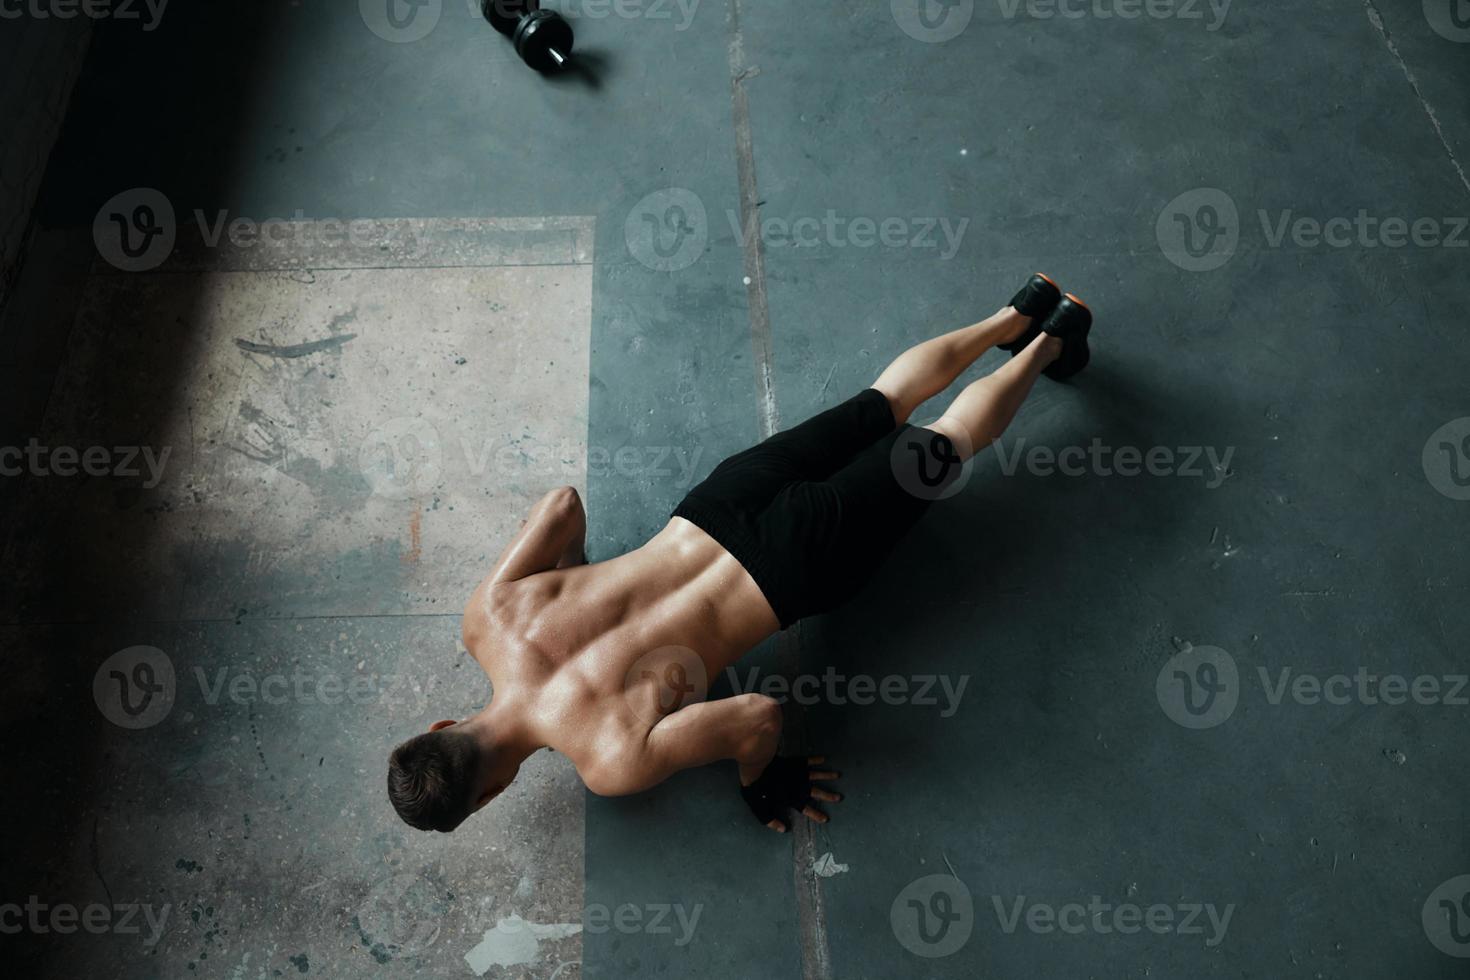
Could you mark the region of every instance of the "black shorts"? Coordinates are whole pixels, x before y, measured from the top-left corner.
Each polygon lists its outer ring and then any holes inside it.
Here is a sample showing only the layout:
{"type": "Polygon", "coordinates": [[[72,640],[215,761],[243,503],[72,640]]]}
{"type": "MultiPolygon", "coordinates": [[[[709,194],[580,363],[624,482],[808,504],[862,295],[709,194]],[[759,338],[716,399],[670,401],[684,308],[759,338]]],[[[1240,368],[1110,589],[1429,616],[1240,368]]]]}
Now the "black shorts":
{"type": "MultiPolygon", "coordinates": [[[[941,492],[932,481],[915,482],[927,461],[909,449],[928,444],[935,434],[907,425],[898,428],[886,397],[871,387],[845,402],[722,462],[705,481],[695,487],[673,513],[703,529],[745,567],[762,591],[785,629],[800,619],[833,609],[854,595],[941,492]]],[[[940,472],[930,465],[925,474],[940,472]]]]}

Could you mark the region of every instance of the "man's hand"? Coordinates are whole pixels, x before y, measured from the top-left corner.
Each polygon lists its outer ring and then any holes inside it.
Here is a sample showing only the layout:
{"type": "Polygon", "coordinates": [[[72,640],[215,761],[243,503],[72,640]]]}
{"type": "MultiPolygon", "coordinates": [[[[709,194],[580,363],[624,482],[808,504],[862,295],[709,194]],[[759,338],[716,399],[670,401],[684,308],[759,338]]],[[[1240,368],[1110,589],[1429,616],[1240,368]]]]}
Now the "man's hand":
{"type": "Polygon", "coordinates": [[[756,780],[741,789],[742,796],[758,820],[774,831],[784,833],[788,828],[784,818],[788,810],[797,810],[815,823],[826,824],[830,818],[811,801],[834,803],[841,801],[842,795],[812,784],[818,781],[834,780],[841,777],[838,772],[824,769],[825,757],[812,755],[803,763],[799,758],[779,756],[774,758],[756,780]]]}

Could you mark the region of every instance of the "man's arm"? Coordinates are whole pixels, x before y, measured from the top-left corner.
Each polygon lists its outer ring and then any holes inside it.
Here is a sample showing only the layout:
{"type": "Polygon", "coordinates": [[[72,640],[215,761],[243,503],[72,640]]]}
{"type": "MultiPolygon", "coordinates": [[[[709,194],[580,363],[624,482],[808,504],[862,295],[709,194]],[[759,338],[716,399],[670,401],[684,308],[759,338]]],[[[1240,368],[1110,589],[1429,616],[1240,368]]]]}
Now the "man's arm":
{"type": "Polygon", "coordinates": [[[502,554],[487,579],[487,584],[514,581],[554,568],[584,563],[586,516],[576,488],[565,486],[549,492],[532,509],[523,527],[502,554]]]}
{"type": "Polygon", "coordinates": [[[751,694],[691,705],[664,718],[650,732],[634,772],[608,774],[607,781],[588,782],[593,791],[615,796],[645,790],[663,781],[677,771],[731,759],[738,763],[742,793],[766,826],[781,833],[788,828],[774,811],[761,817],[765,804],[752,803],[749,793],[764,794],[763,778],[778,769],[800,788],[787,784],[781,792],[790,804],[815,822],[826,823],[828,818],[808,802],[812,800],[839,802],[840,795],[810,784],[815,779],[837,779],[837,773],[809,770],[797,760],[776,757],[783,722],[779,703],[763,695],[751,694]]]}
{"type": "Polygon", "coordinates": [[[748,694],[715,701],[692,704],[662,719],[649,733],[645,758],[649,782],[642,790],[663,781],[676,772],[729,759],[737,761],[742,786],[754,782],[776,754],[782,729],[782,712],[778,702],[764,695],[748,694]]]}

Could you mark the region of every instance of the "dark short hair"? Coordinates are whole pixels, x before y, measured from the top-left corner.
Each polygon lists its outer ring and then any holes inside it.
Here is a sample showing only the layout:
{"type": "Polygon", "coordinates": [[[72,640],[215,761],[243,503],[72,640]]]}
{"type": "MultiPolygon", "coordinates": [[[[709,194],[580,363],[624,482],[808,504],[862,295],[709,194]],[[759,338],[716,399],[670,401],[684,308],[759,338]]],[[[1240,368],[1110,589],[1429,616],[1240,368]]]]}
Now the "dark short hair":
{"type": "Polygon", "coordinates": [[[391,755],[387,783],[389,797],[398,815],[409,825],[420,830],[450,833],[471,813],[473,782],[479,770],[480,752],[473,738],[467,734],[447,728],[419,735],[398,746],[391,755]]]}

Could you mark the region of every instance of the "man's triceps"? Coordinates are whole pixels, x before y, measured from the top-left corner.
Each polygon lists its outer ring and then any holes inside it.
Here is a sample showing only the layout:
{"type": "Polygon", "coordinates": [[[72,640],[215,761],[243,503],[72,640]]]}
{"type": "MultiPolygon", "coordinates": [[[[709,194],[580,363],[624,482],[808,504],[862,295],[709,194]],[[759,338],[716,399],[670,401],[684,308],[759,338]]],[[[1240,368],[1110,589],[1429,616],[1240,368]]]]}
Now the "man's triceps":
{"type": "Polygon", "coordinates": [[[654,768],[661,773],[656,781],[660,781],[677,771],[731,759],[739,764],[743,782],[755,779],[775,754],[781,734],[781,709],[777,702],[763,695],[749,694],[689,706],[664,718],[650,732],[648,743],[654,768]]]}

